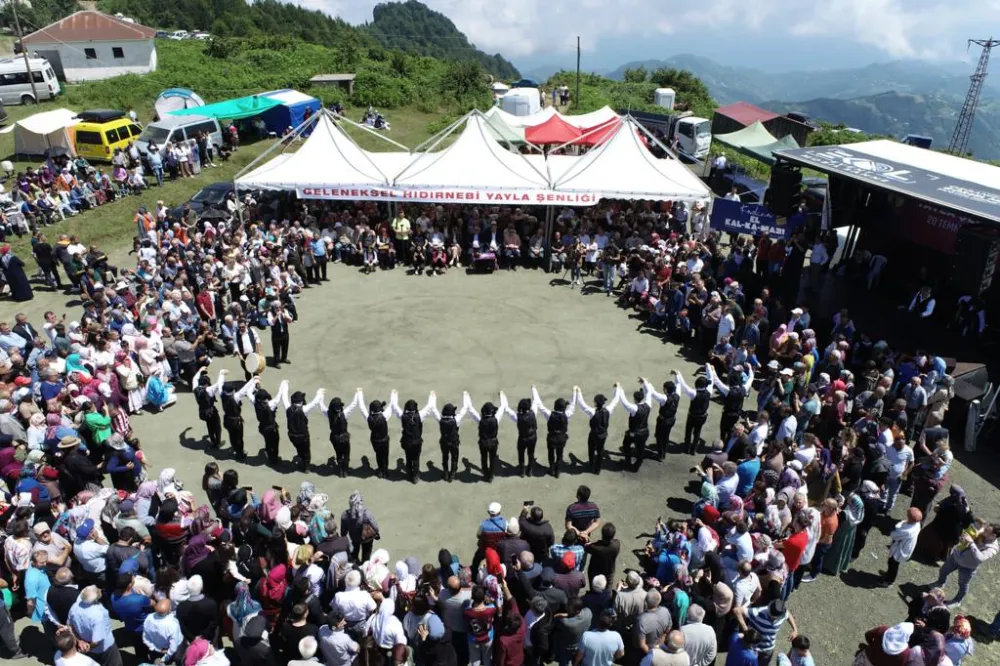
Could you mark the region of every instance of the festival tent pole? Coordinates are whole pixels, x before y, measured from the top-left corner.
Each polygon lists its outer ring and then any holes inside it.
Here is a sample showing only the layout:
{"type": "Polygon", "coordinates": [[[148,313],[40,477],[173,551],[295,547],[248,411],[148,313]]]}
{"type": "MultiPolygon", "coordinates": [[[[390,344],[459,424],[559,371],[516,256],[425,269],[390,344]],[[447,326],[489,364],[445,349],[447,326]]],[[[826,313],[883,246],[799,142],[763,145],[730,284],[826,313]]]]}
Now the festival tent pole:
{"type": "Polygon", "coordinates": [[[554,216],[554,206],[546,206],[546,242],[548,249],[548,264],[547,269],[551,274],[552,266],[552,239],[554,216]]]}
{"type": "MultiPolygon", "coordinates": [[[[285,138],[281,138],[273,145],[253,160],[245,167],[233,176],[234,191],[237,202],[237,210],[240,224],[242,228],[244,222],[243,215],[243,208],[239,196],[239,188],[237,181],[240,177],[249,172],[259,163],[277,149],[281,148],[282,152],[290,146],[290,142],[286,142],[285,138]]],[[[320,114],[330,113],[322,108],[319,112],[314,114],[294,128],[291,135],[296,137],[300,136],[302,131],[309,125],[317,122],[320,114]]]]}

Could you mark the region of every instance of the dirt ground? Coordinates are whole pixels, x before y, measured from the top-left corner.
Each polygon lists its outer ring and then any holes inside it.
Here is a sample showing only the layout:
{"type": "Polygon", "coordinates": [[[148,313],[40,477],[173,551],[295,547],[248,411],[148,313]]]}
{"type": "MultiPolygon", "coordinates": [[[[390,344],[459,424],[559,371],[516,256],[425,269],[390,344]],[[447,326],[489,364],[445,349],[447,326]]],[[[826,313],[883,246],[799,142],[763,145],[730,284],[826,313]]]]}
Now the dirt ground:
{"type": "MultiPolygon", "coordinates": [[[[695,368],[674,345],[635,330],[638,323],[601,293],[583,295],[532,270],[483,276],[414,277],[399,270],[365,277],[343,266],[333,266],[329,284],[307,291],[300,301],[300,320],[292,327],[291,365],[263,372],[263,386],[274,392],[282,378],[311,397],[320,386],[349,402],[357,386],[364,389],[366,400],[387,399],[391,388],[423,405],[430,390],[438,392],[438,404],[460,403],[462,391],[469,391],[477,407],[504,390],[512,403],[528,394],[533,383],[549,407],[557,397],[570,398],[574,384],[581,386],[589,402],[599,391],[609,396],[617,380],[631,393],[640,374],[660,385],[675,368],[691,379],[695,368]]],[[[434,563],[438,549],[446,546],[469,563],[474,549],[476,528],[490,502],[501,502],[505,516],[515,515],[526,500],[534,500],[557,526],[579,483],[589,485],[606,521],[615,522],[624,548],[617,569],[635,565],[632,549],[641,548],[657,517],[686,515],[694,498],[690,468],[697,458],[673,452],[663,464],[648,459],[638,474],[621,472],[620,456],[613,455],[600,477],[585,472],[587,418],[579,412],[570,420],[569,467],[557,481],[537,470],[532,478],[516,477],[515,425],[507,419],[500,427],[502,471],[492,486],[481,481],[473,420],[462,421],[462,458],[456,483],[442,482],[436,421],[425,422],[421,482],[414,486],[402,479],[398,420],[391,420],[393,475],[386,481],[372,476],[367,428],[357,411],[351,417],[353,475],[344,481],[323,465],[304,475],[287,464],[278,471],[265,466],[262,445],[249,409],[246,437],[249,460],[236,464],[227,445],[216,456],[205,450],[203,423],[198,421],[192,397],[185,392],[165,414],[136,417],[133,423],[156,472],[170,465],[200,498],[200,477],[205,463],[217,458],[221,467],[238,469],[242,484],[262,490],[276,484],[296,490],[304,479],[330,495],[333,510],[344,510],[350,492],[360,490],[382,526],[382,542],[394,561],[410,555],[434,563]]],[[[817,665],[849,664],[864,631],[878,624],[898,622],[906,616],[899,588],[874,588],[878,571],[884,567],[891,519],[872,531],[866,551],[841,581],[826,576],[794,593],[789,604],[802,632],[812,640],[817,665]]],[[[952,479],[966,489],[977,512],[992,520],[1000,519],[995,464],[987,451],[958,455],[952,479]]],[[[988,622],[998,610],[995,562],[990,562],[974,581],[962,612],[988,622]]],[[[332,453],[322,413],[311,414],[314,463],[323,464],[332,453]]],[[[912,562],[902,566],[899,579],[903,592],[934,579],[934,569],[912,562]]],[[[65,298],[41,293],[23,309],[38,324],[45,309],[64,311],[65,298]]],[[[627,414],[620,409],[613,414],[608,449],[616,452],[624,430],[627,414]]],[[[1000,663],[1000,648],[981,644],[972,663],[1000,663]]],[[[38,632],[30,628],[22,634],[26,649],[38,645],[38,632]]],[[[231,369],[230,378],[242,377],[235,362],[228,358],[212,366],[231,369]]],[[[717,405],[703,434],[708,440],[717,433],[717,405]]],[[[680,437],[688,400],[683,400],[674,439],[680,437]]],[[[293,456],[282,425],[282,457],[293,456]]],[[[909,502],[902,500],[893,513],[898,521],[909,502]]],[[[16,310],[8,301],[0,309],[11,317],[16,310]]],[[[779,645],[787,648],[787,628],[779,645]]]]}

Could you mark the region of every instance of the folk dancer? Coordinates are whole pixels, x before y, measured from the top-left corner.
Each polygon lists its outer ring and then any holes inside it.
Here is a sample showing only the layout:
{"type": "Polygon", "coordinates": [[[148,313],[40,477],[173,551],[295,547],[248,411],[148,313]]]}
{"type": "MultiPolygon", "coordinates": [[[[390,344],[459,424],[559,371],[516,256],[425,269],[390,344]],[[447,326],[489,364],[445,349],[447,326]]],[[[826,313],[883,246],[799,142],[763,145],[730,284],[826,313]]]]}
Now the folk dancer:
{"type": "Polygon", "coordinates": [[[545,407],[540,398],[536,387],[532,385],[532,397],[533,403],[547,421],[547,444],[549,463],[549,470],[553,477],[559,478],[560,468],[563,461],[564,448],[568,440],[568,421],[575,410],[575,405],[569,404],[562,398],[557,399],[552,410],[545,407]]]}
{"type": "Polygon", "coordinates": [[[282,395],[282,401],[286,409],[286,421],[289,439],[294,447],[299,459],[299,466],[302,471],[308,470],[311,462],[311,453],[310,436],[308,428],[308,412],[321,404],[324,397],[324,389],[320,388],[317,392],[313,400],[306,405],[305,400],[305,393],[297,391],[291,395],[290,401],[286,390],[282,395]]]}
{"type": "Polygon", "coordinates": [[[204,372],[207,367],[202,367],[196,373],[192,381],[195,387],[194,394],[198,410],[199,418],[206,423],[210,447],[218,449],[221,445],[221,422],[219,413],[216,403],[216,396],[221,392],[223,383],[228,372],[224,369],[220,370],[217,381],[214,385],[210,384],[210,379],[204,372]]]}
{"type": "Polygon", "coordinates": [[[649,436],[648,421],[651,410],[651,396],[649,383],[645,378],[639,378],[642,388],[635,391],[633,397],[635,404],[628,401],[621,386],[617,386],[617,396],[624,408],[629,413],[628,428],[622,443],[622,451],[626,466],[634,472],[639,470],[644,459],[646,444],[649,436]]]}
{"type": "Polygon", "coordinates": [[[368,424],[370,431],[370,439],[376,461],[376,476],[381,479],[386,477],[388,473],[389,442],[388,427],[388,420],[392,415],[392,411],[385,412],[386,403],[378,400],[372,401],[367,408],[364,403],[364,398],[360,388],[358,390],[359,400],[358,407],[368,424]]]}
{"type": "Polygon", "coordinates": [[[724,441],[728,440],[730,432],[742,416],[745,399],[749,396],[754,378],[753,371],[751,367],[745,379],[742,374],[742,366],[736,366],[730,376],[728,386],[722,382],[716,373],[712,365],[706,363],[706,373],[714,386],[724,397],[722,414],[720,418],[720,438],[724,441]]]}
{"type": "Polygon", "coordinates": [[[321,409],[328,418],[330,429],[330,440],[335,452],[335,459],[338,470],[338,475],[342,478],[346,478],[349,469],[350,457],[350,435],[347,422],[350,415],[358,405],[361,398],[361,391],[358,389],[351,403],[345,407],[340,397],[334,397],[325,409],[321,404],[321,409]]]}
{"type": "Polygon", "coordinates": [[[393,390],[390,400],[390,407],[392,411],[401,421],[402,427],[400,443],[405,455],[405,469],[407,476],[411,483],[417,483],[418,479],[422,446],[423,421],[436,407],[436,393],[431,391],[427,405],[422,409],[418,410],[418,406],[415,400],[408,400],[401,410],[398,404],[398,393],[393,390]]]}
{"type": "Polygon", "coordinates": [[[674,382],[669,380],[663,383],[663,393],[658,392],[650,386],[648,390],[651,396],[660,406],[658,411],[654,434],[657,450],[657,460],[663,461],[670,443],[670,433],[676,422],[676,415],[680,399],[674,382]]]}
{"type": "Polygon", "coordinates": [[[440,413],[435,405],[432,412],[439,422],[440,428],[440,443],[442,458],[442,468],[446,482],[452,482],[457,471],[460,436],[459,426],[461,421],[468,412],[471,399],[466,391],[463,395],[463,403],[460,411],[451,403],[446,403],[440,413]]]}
{"type": "Polygon", "coordinates": [[[223,424],[228,434],[230,443],[234,451],[236,460],[244,460],[246,456],[244,445],[244,423],[242,415],[242,402],[244,398],[256,384],[255,378],[247,382],[239,389],[235,390],[234,382],[227,382],[223,384],[221,398],[223,410],[223,424]]]}
{"type": "Polygon", "coordinates": [[[712,388],[708,378],[704,376],[698,377],[695,383],[695,389],[688,386],[679,372],[671,371],[681,391],[691,402],[685,426],[685,450],[690,454],[695,454],[701,442],[701,430],[707,420],[712,396],[712,388]]]}
{"type": "Polygon", "coordinates": [[[525,469],[530,476],[535,463],[535,451],[537,440],[537,422],[536,417],[537,409],[532,400],[528,398],[523,398],[519,400],[516,413],[508,407],[505,414],[516,424],[518,431],[517,445],[518,461],[518,473],[520,477],[525,477],[525,469]],[[527,457],[527,469],[525,465],[525,457],[527,457]]]}
{"type": "Polygon", "coordinates": [[[481,466],[486,482],[493,483],[498,456],[498,436],[499,422],[497,416],[498,412],[504,414],[507,410],[507,398],[501,391],[499,410],[492,402],[487,402],[483,405],[481,414],[471,405],[471,398],[466,401],[466,406],[471,416],[479,425],[478,431],[479,437],[478,442],[480,453],[481,466]]]}
{"type": "Polygon", "coordinates": [[[606,396],[598,393],[594,398],[594,407],[590,407],[585,401],[580,387],[574,387],[574,401],[589,418],[590,432],[588,438],[588,457],[591,470],[594,474],[600,474],[602,466],[610,418],[620,399],[618,393],[619,385],[615,384],[612,400],[608,402],[606,396]]]}
{"type": "Polygon", "coordinates": [[[279,449],[280,435],[275,416],[276,409],[287,394],[289,384],[288,380],[283,380],[279,386],[277,395],[272,398],[267,390],[260,388],[260,378],[255,376],[253,387],[247,396],[253,405],[258,422],[258,430],[264,439],[266,456],[270,465],[275,465],[280,462],[279,449]]]}

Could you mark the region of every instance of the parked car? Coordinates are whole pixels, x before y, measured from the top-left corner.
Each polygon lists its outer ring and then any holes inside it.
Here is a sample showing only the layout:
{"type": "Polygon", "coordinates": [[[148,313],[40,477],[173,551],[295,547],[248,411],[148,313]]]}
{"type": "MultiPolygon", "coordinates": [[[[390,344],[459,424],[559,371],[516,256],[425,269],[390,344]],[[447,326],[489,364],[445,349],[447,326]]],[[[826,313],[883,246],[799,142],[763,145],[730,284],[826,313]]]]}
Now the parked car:
{"type": "Polygon", "coordinates": [[[170,34],[168,31],[162,30],[157,30],[155,33],[154,38],[159,39],[164,39],[168,38],[170,34]]]}
{"type": "Polygon", "coordinates": [[[168,36],[169,39],[178,41],[183,40],[190,38],[190,33],[185,30],[176,30],[168,36]]]}
{"type": "Polygon", "coordinates": [[[211,38],[210,33],[202,31],[197,31],[190,36],[194,39],[203,40],[207,40],[211,38]]]}
{"type": "Polygon", "coordinates": [[[147,124],[143,129],[136,143],[140,153],[146,153],[150,143],[156,143],[161,150],[167,142],[175,142],[193,139],[200,132],[208,132],[210,143],[217,152],[223,142],[222,131],[216,118],[197,115],[167,115],[160,120],[147,124]]]}
{"type": "MultiPolygon", "coordinates": [[[[221,181],[205,186],[189,199],[187,205],[198,214],[209,208],[222,208],[228,195],[235,192],[233,181],[221,181]]],[[[181,220],[183,212],[183,206],[178,206],[171,209],[168,214],[172,219],[181,220]]]]}

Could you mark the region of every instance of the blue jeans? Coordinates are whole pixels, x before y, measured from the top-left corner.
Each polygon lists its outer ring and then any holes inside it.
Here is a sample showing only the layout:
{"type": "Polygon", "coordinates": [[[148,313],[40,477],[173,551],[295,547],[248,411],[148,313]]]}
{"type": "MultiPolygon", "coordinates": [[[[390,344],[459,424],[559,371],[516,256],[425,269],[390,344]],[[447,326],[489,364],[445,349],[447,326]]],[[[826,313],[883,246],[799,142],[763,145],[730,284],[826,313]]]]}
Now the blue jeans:
{"type": "Polygon", "coordinates": [[[616,265],[613,263],[603,263],[603,275],[604,289],[606,293],[610,293],[613,289],[616,270],[616,265]]]}
{"type": "Polygon", "coordinates": [[[950,555],[941,568],[935,586],[940,587],[944,586],[948,577],[957,570],[958,574],[958,592],[951,603],[958,603],[962,601],[967,593],[975,570],[962,567],[957,564],[953,555],[950,555]]]}
{"type": "Polygon", "coordinates": [[[157,182],[158,186],[162,186],[164,179],[164,171],[162,167],[153,167],[152,170],[155,178],[157,182]]]}
{"type": "Polygon", "coordinates": [[[902,482],[901,476],[897,477],[890,476],[887,481],[887,486],[886,497],[884,503],[884,509],[887,513],[892,510],[902,482]]]}

